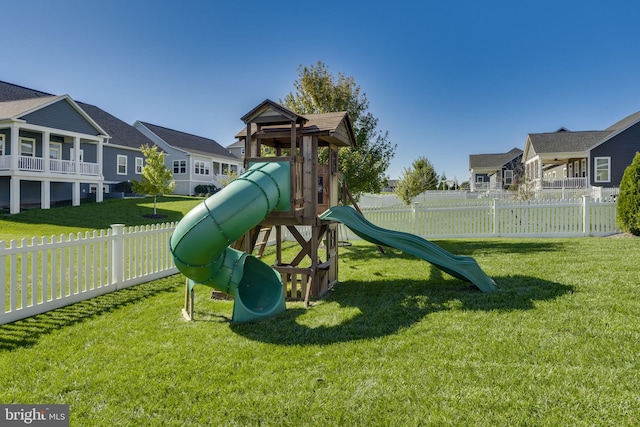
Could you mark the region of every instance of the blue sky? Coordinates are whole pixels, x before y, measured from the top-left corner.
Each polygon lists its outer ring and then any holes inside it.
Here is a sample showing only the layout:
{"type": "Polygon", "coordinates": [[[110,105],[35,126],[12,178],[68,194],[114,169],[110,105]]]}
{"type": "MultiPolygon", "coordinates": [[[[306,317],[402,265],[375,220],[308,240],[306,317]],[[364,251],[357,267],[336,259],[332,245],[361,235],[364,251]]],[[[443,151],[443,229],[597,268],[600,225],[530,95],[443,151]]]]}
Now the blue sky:
{"type": "Polygon", "coordinates": [[[640,32],[637,19],[640,8],[638,1],[546,1],[348,1],[246,1],[22,0],[3,5],[1,80],[56,94],[68,94],[75,100],[93,104],[131,124],[137,119],[214,139],[225,146],[234,142],[234,134],[244,126],[239,118],[265,99],[277,101],[293,90],[299,66],[324,62],[332,73],[352,76],[369,98],[371,113],[379,119],[379,126],[398,147],[387,175],[395,179],[419,156],[428,157],[438,172],[461,181],[468,180],[468,154],[505,152],[524,145],[528,133],[554,131],[563,126],[571,130],[599,130],[640,109],[640,32]]]}

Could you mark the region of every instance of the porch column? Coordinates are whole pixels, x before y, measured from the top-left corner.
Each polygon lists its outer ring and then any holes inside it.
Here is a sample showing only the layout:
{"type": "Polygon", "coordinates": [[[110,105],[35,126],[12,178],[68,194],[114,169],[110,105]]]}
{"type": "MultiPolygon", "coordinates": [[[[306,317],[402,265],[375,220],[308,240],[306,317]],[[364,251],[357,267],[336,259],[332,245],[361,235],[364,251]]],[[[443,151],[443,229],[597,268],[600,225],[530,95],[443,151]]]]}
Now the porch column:
{"type": "MultiPolygon", "coordinates": [[[[21,180],[19,178],[12,176],[10,180],[10,214],[16,214],[20,213],[20,184],[21,180]]],[[[13,138],[13,131],[12,133],[12,140],[13,138]]]]}
{"type": "MultiPolygon", "coordinates": [[[[74,163],[74,172],[77,176],[78,175],[80,174],[80,138],[76,136],[74,138],[74,159],[72,159],[74,163]]],[[[74,193],[75,195],[75,190],[74,193]]]]}
{"type": "Polygon", "coordinates": [[[98,141],[96,149],[96,159],[98,166],[98,175],[103,178],[103,148],[105,140],[104,138],[100,138],[98,141]]]}
{"type": "Polygon", "coordinates": [[[96,202],[103,202],[103,195],[104,191],[103,189],[104,185],[103,176],[103,147],[105,142],[105,138],[99,138],[96,149],[97,151],[96,156],[98,167],[98,172],[99,180],[96,191],[96,202]]]}
{"type": "MultiPolygon", "coordinates": [[[[50,180],[46,179],[41,181],[41,209],[49,209],[50,207],[50,180]]],[[[48,164],[48,160],[46,163],[48,164]]]]}
{"type": "Polygon", "coordinates": [[[539,158],[537,160],[537,166],[538,170],[537,174],[540,180],[541,184],[541,186],[540,187],[542,188],[543,170],[542,160],[539,158]]]}
{"type": "Polygon", "coordinates": [[[80,204],[80,181],[74,181],[72,184],[72,206],[79,206],[80,204]]]}
{"type": "MultiPolygon", "coordinates": [[[[43,169],[44,173],[50,173],[50,131],[44,131],[42,139],[42,149],[43,165],[43,169]]],[[[47,209],[44,206],[43,209],[47,209]]],[[[44,197],[44,192],[43,195],[44,197]]]]}
{"type": "MultiPolygon", "coordinates": [[[[16,124],[12,124],[11,127],[10,143],[10,147],[11,161],[10,170],[14,172],[19,169],[19,157],[20,153],[19,140],[19,126],[16,124]]],[[[14,213],[19,213],[19,202],[18,205],[18,212],[14,213]]]]}
{"type": "Polygon", "coordinates": [[[103,201],[103,197],[104,189],[103,190],[104,185],[104,181],[100,180],[98,183],[96,191],[96,202],[98,202],[98,203],[103,201]]]}

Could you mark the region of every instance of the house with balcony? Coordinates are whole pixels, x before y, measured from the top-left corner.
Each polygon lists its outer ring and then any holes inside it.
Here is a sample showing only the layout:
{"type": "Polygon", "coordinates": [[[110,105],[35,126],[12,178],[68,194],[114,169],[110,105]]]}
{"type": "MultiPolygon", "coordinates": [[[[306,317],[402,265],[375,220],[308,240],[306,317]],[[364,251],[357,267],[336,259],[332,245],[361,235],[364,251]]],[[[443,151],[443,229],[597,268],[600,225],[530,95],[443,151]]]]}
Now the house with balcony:
{"type": "Polygon", "coordinates": [[[470,186],[470,191],[507,190],[512,186],[518,184],[522,177],[522,161],[523,151],[518,148],[514,148],[505,153],[481,154],[473,154],[469,156],[470,186]]]}
{"type": "MultiPolygon", "coordinates": [[[[62,200],[71,200],[73,205],[80,205],[81,187],[95,186],[99,188],[103,183],[102,166],[103,144],[109,136],[69,95],[53,96],[41,96],[24,99],[11,99],[10,94],[2,98],[2,88],[0,86],[0,207],[9,208],[9,213],[19,213],[22,206],[33,206],[48,209],[52,203],[62,200]]],[[[96,200],[102,201],[101,193],[96,200]]]]}
{"type": "Polygon", "coordinates": [[[95,106],[73,100],[69,95],[56,95],[0,81],[0,208],[8,208],[10,213],[17,213],[25,207],[37,207],[48,209],[52,204],[70,201],[75,207],[84,198],[93,198],[99,203],[124,182],[130,182],[134,176],[140,180],[144,159],[138,147],[152,142],[130,125],[95,106]]]}
{"type": "Polygon", "coordinates": [[[619,187],[624,171],[631,163],[636,152],[640,151],[640,111],[624,118],[603,130],[587,131],[572,131],[562,128],[555,132],[545,133],[532,133],[527,136],[523,158],[525,173],[525,180],[533,190],[602,187],[619,187]]]}
{"type": "Polygon", "coordinates": [[[196,195],[195,188],[200,185],[214,186],[218,188],[224,187],[230,177],[244,172],[242,159],[233,155],[230,151],[218,144],[215,140],[175,130],[141,121],[136,121],[133,126],[166,153],[165,164],[172,171],[175,184],[175,194],[188,195],[196,195]]]}

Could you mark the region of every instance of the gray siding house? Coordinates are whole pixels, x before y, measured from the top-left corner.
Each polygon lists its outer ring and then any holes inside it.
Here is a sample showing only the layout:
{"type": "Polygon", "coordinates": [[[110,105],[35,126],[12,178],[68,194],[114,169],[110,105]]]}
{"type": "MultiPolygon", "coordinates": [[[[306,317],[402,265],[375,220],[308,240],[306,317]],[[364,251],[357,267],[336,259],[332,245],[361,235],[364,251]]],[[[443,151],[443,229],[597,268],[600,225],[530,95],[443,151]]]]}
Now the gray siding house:
{"type": "Polygon", "coordinates": [[[615,123],[604,130],[588,131],[570,131],[563,128],[555,132],[547,133],[531,133],[527,137],[523,158],[525,166],[525,180],[531,184],[533,189],[560,188],[618,187],[625,169],[630,165],[636,152],[640,151],[640,111],[615,123]]]}
{"type": "Polygon", "coordinates": [[[470,186],[470,191],[505,190],[513,185],[517,185],[523,176],[521,164],[523,153],[522,149],[514,148],[506,153],[482,154],[473,154],[469,156],[470,186]]]}
{"type": "Polygon", "coordinates": [[[95,106],[75,101],[68,95],[58,96],[5,82],[0,82],[0,208],[8,208],[10,213],[19,213],[21,208],[32,207],[49,208],[52,204],[71,201],[72,206],[79,205],[82,198],[91,197],[100,202],[120,184],[134,177],[140,177],[144,160],[138,146],[152,143],[134,128],[95,106]]]}
{"type": "Polygon", "coordinates": [[[140,121],[136,121],[133,126],[166,153],[165,164],[172,171],[175,184],[175,194],[192,195],[196,194],[195,188],[199,185],[215,186],[217,188],[223,187],[230,175],[243,173],[243,161],[214,140],[140,121]]]}
{"type": "MultiPolygon", "coordinates": [[[[79,205],[83,188],[100,187],[103,181],[102,168],[103,145],[109,134],[96,122],[68,95],[55,96],[0,82],[0,207],[8,208],[10,213],[18,213],[23,206],[36,206],[47,210],[53,203],[63,200],[70,200],[73,205],[79,205]]],[[[95,198],[100,202],[103,196],[99,194],[95,198]]]]}
{"type": "Polygon", "coordinates": [[[103,147],[103,162],[102,167],[104,179],[103,191],[106,197],[126,191],[128,186],[123,184],[130,183],[132,178],[140,181],[142,177],[142,169],[144,165],[144,157],[140,150],[142,145],[153,145],[153,142],[131,125],[95,106],[83,103],[77,103],[110,135],[103,147]]]}

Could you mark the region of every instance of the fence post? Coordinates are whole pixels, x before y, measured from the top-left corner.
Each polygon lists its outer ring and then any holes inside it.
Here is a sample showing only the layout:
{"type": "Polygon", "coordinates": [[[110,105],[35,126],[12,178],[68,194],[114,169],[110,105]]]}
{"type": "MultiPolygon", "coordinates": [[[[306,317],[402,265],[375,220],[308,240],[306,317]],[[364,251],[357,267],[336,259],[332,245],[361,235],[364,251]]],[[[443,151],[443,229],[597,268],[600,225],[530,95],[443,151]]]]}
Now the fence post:
{"type": "Polygon", "coordinates": [[[494,198],[492,202],[492,209],[493,229],[492,233],[495,237],[498,233],[498,203],[499,199],[495,198],[494,198]]]}
{"type": "Polygon", "coordinates": [[[590,216],[590,202],[591,198],[587,195],[582,195],[583,203],[582,201],[583,215],[583,233],[586,237],[591,235],[590,216]]]}
{"type": "Polygon", "coordinates": [[[111,265],[112,281],[117,290],[123,281],[124,267],[124,232],[125,224],[111,224],[112,236],[113,236],[112,243],[111,259],[112,267],[111,265]]]}

